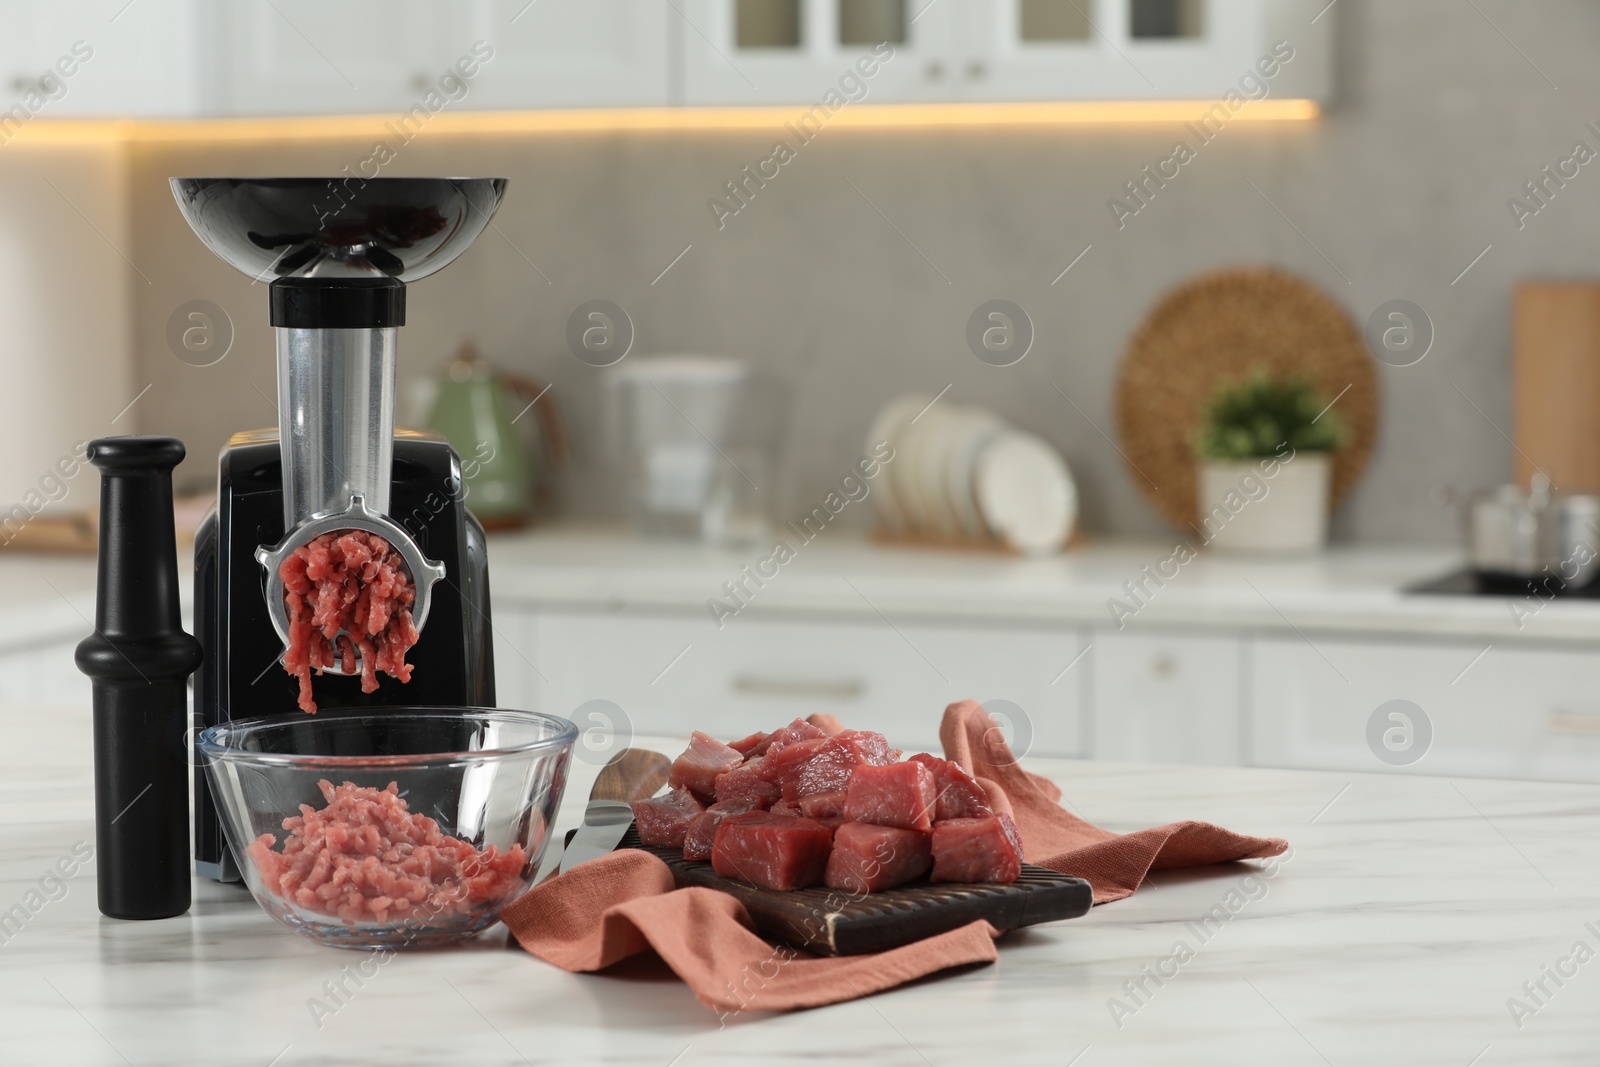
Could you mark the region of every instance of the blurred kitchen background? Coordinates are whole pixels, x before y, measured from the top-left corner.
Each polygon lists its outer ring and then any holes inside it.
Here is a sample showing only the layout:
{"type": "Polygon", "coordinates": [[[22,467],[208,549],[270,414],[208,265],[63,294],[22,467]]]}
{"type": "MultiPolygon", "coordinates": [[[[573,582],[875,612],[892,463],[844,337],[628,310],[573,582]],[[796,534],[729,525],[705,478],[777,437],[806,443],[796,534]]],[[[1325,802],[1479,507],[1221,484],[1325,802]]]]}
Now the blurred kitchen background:
{"type": "MultiPolygon", "coordinates": [[[[116,432],[172,433],[189,445],[177,487],[203,499],[229,433],[276,423],[273,344],[264,289],[207,254],[174,207],[170,175],[500,175],[511,183],[495,225],[452,269],[411,288],[398,368],[401,423],[427,422],[463,344],[529,391],[503,393],[543,500],[495,570],[504,694],[566,713],[602,696],[640,718],[673,676],[738,627],[770,637],[708,669],[704,708],[767,699],[776,715],[915,690],[930,724],[943,697],[1008,697],[1050,752],[1373,769],[1407,763],[1368,739],[1369,714],[1395,698],[1431,710],[1435,757],[1415,770],[1597,777],[1600,611],[1577,602],[1549,609],[1527,587],[1574,554],[1570,539],[1486,568],[1462,523],[1467,491],[1520,482],[1501,503],[1553,526],[1563,497],[1600,491],[1599,179],[1586,164],[1600,148],[1600,8],[1583,0],[1075,0],[338,0],[89,0],[1,3],[0,138],[1,501],[25,501],[80,439],[116,432]],[[1331,487],[1313,488],[1310,528],[1161,568],[1179,542],[1203,544],[1200,460],[1257,459],[1251,447],[1193,455],[1203,413],[1258,360],[1285,402],[1321,408],[1337,436],[1331,487]],[[699,404],[650,382],[654,356],[702,382],[730,369],[743,384],[729,400],[714,480],[766,529],[711,521],[712,557],[631,533],[628,484],[629,388],[699,404]],[[908,514],[899,481],[874,483],[871,505],[842,507],[810,577],[746,598],[776,631],[718,618],[708,600],[743,609],[722,587],[822,502],[886,426],[902,431],[932,406],[1008,427],[1016,453],[983,489],[952,458],[926,461],[955,499],[908,514]],[[972,342],[972,319],[991,301],[1006,301],[1004,328],[1032,330],[1021,358],[972,342]],[[632,343],[620,361],[575,345],[596,302],[632,343]],[[639,663],[640,679],[596,683],[595,647],[639,663]],[[852,627],[883,652],[854,659],[815,633],[852,627]],[[230,339],[225,356],[182,340],[191,323],[230,339]],[[1513,732],[1498,716],[1514,700],[1542,701],[1513,732]],[[1404,592],[1442,577],[1460,579],[1436,596],[1404,592]],[[1345,679],[1333,707],[1312,675],[1345,679]],[[570,652],[593,673],[554,676],[570,652]],[[1413,333],[1373,358],[1390,326],[1413,333]],[[1190,303],[1150,317],[1175,290],[1190,303]]],[[[93,471],[42,489],[52,515],[92,504],[93,471]]]]}
{"type": "MultiPolygon", "coordinates": [[[[1072,463],[1088,533],[1152,535],[1165,531],[1108,441],[1116,362],[1135,326],[1162,292],[1200,271],[1235,263],[1279,264],[1321,285],[1359,321],[1391,298],[1424,307],[1439,332],[1430,359],[1382,377],[1384,403],[1373,464],[1335,519],[1336,540],[1452,542],[1455,516],[1428,499],[1434,484],[1506,481],[1511,473],[1510,424],[1512,286],[1525,277],[1584,275],[1600,228],[1600,183],[1570,182],[1549,214],[1518,229],[1505,201],[1583,136],[1600,12],[1580,0],[1527,5],[1422,0],[1399,5],[1343,0],[1294,35],[1301,62],[1327,47],[1333,64],[1329,107],[1313,121],[1234,122],[1119,232],[1105,203],[1144,167],[1168,156],[1182,121],[1046,125],[828,129],[720,231],[706,203],[745,167],[767,159],[784,120],[752,129],[423,132],[381,170],[385,175],[496,174],[512,180],[493,233],[448,274],[416,290],[399,373],[403,384],[437,373],[466,333],[494,363],[545,379],[568,413],[577,464],[567,485],[574,512],[604,514],[615,499],[588,471],[601,375],[572,357],[564,338],[569,312],[596,297],[624,306],[637,330],[634,353],[697,351],[740,358],[790,389],[790,421],[773,484],[779,514],[800,509],[850,461],[877,405],[913,388],[989,406],[1056,444],[1072,463]],[[965,319],[981,301],[1013,300],[1034,320],[1036,348],[1015,368],[980,364],[964,343],[965,319]],[[1457,274],[1488,244],[1496,247],[1453,286],[1457,274]],[[1517,32],[1521,53],[1489,21],[1517,32]]],[[[274,421],[272,343],[260,294],[200,252],[165,188],[168,175],[355,173],[390,120],[421,99],[412,76],[428,84],[481,39],[498,50],[454,109],[507,105],[518,70],[551,55],[577,79],[624,78],[622,102],[670,92],[664,31],[679,16],[626,0],[581,5],[499,3],[441,5],[469,14],[437,31],[422,6],[295,3],[227,3],[230,26],[208,30],[202,6],[140,2],[111,24],[117,4],[5,5],[45,9],[22,55],[0,57],[11,91],[82,39],[97,51],[35,122],[65,114],[100,81],[112,110],[150,85],[165,112],[270,111],[282,83],[305,83],[283,103],[379,116],[340,135],[319,129],[53,138],[25,132],[3,147],[5,321],[16,348],[52,358],[14,361],[25,378],[3,397],[0,498],[19,498],[74,437],[98,431],[146,383],[136,425],[180,435],[207,461],[232,430],[274,421]],[[219,365],[197,369],[174,359],[164,335],[172,309],[193,298],[214,301],[234,320],[235,347],[219,365]],[[562,41],[547,36],[571,24],[585,32],[562,41]]],[[[780,102],[814,103],[866,46],[840,46],[838,59],[780,102]]],[[[190,461],[179,484],[201,488],[210,468],[190,461]]],[[[926,64],[906,45],[883,73],[926,64]]],[[[869,83],[868,103],[884,103],[893,87],[869,83]]],[[[1137,72],[1111,72],[1147,96],[1137,72]]],[[[764,96],[740,82],[727,98],[764,96]]],[[[544,105],[535,82],[520,106],[544,105]]],[[[557,104],[584,87],[556,86],[557,104]]]]}

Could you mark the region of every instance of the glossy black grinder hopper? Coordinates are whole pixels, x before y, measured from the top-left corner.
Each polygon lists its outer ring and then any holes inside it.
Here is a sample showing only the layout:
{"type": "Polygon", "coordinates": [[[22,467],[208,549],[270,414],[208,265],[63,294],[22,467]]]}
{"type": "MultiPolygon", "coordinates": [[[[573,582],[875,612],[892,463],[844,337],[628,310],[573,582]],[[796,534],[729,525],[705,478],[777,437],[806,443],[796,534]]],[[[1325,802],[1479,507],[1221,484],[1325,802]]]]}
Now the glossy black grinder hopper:
{"type": "MultiPolygon", "coordinates": [[[[329,669],[313,683],[320,715],[385,706],[492,706],[494,702],[486,563],[482,530],[464,506],[459,459],[442,437],[394,427],[394,379],[398,331],[406,317],[406,286],[447,266],[486,228],[505,191],[503,178],[175,178],[170,181],[179,208],[198,236],[224,261],[268,286],[277,353],[279,428],[235,434],[219,458],[218,504],[196,536],[196,631],[205,653],[194,679],[198,724],[297,713],[297,684],[278,663],[288,636],[279,565],[288,554],[325,532],[359,528],[384,538],[402,555],[415,587],[414,622],[422,635],[407,657],[415,671],[407,685],[383,678],[376,693],[362,693],[356,676],[329,669]]],[[[198,872],[221,881],[237,879],[202,769],[195,776],[195,853],[198,872]]]]}

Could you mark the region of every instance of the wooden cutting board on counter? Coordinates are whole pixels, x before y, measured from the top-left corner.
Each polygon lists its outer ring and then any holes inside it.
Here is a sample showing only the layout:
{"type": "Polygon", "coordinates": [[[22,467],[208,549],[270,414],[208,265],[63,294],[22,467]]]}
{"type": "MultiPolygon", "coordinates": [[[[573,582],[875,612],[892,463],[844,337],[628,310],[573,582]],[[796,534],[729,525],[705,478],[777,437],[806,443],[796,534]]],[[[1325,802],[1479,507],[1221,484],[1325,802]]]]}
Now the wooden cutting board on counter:
{"type": "Polygon", "coordinates": [[[1516,476],[1519,485],[1528,486],[1535,468],[1543,471],[1556,488],[1564,492],[1600,492],[1600,282],[1564,281],[1535,281],[1518,284],[1514,300],[1514,424],[1516,476]]]}
{"type": "Polygon", "coordinates": [[[769,890],[717,876],[709,862],[685,860],[680,849],[643,847],[635,828],[630,828],[618,847],[639,848],[656,855],[668,865],[679,888],[699,886],[727,892],[743,904],[761,935],[822,956],[842,956],[884,951],[959,928],[981,918],[1002,931],[1085,915],[1092,906],[1092,888],[1086,880],[1024,863],[1019,881],[1008,884],[965,884],[918,882],[863,896],[820,886],[790,891],[769,890]]]}

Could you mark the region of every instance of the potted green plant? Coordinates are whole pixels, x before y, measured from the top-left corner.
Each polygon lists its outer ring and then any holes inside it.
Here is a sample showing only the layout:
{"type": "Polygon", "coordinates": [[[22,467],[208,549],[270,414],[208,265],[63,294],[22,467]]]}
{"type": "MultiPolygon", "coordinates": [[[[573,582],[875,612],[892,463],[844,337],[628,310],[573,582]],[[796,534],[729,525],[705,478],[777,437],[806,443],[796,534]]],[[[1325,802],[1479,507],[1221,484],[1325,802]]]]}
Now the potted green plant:
{"type": "Polygon", "coordinates": [[[1195,443],[1199,465],[1197,485],[1198,529],[1206,543],[1238,550],[1315,551],[1326,543],[1329,510],[1332,453],[1344,444],[1345,429],[1337,414],[1310,379],[1255,372],[1242,381],[1223,383],[1207,406],[1195,443]]]}

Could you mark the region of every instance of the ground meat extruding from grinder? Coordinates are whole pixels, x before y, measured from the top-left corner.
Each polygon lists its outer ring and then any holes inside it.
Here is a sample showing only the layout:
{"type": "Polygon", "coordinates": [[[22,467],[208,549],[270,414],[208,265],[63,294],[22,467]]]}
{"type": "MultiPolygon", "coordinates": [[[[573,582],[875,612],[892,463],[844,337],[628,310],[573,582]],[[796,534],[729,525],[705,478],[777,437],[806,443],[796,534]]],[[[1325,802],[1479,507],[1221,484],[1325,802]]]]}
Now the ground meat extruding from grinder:
{"type": "Polygon", "coordinates": [[[294,551],[280,566],[279,575],[284,584],[290,641],[282,662],[286,671],[299,679],[299,706],[309,714],[317,711],[311,684],[312,671],[334,666],[353,674],[358,653],[361,661],[361,690],[369,694],[378,688],[376,672],[380,670],[404,683],[409,681],[413,667],[405,662],[406,653],[419,637],[410,612],[416,595],[399,553],[383,538],[363,531],[353,530],[322,534],[294,551]]]}

